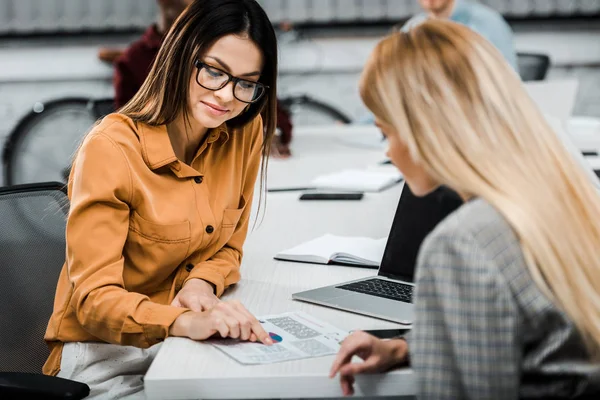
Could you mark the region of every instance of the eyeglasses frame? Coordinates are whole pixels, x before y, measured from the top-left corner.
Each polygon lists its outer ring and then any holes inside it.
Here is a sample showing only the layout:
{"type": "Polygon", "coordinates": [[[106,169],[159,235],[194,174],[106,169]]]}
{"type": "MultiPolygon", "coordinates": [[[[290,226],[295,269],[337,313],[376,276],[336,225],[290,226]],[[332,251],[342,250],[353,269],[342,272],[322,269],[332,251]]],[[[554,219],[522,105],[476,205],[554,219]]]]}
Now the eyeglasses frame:
{"type": "Polygon", "coordinates": [[[262,83],[236,77],[220,68],[210,65],[200,61],[201,60],[196,60],[194,65],[197,69],[196,76],[195,80],[198,85],[205,89],[213,91],[217,91],[222,89],[226,86],[231,82],[234,82],[233,91],[232,91],[235,98],[239,101],[248,104],[254,104],[262,98],[266,92],[270,87],[262,83]],[[219,88],[209,88],[203,85],[199,81],[199,76],[201,69],[207,67],[216,70],[228,76],[228,80],[223,83],[219,88]],[[242,100],[237,97],[235,93],[235,88],[240,81],[249,82],[259,85],[264,88],[264,89],[259,97],[250,102],[242,100]]]}

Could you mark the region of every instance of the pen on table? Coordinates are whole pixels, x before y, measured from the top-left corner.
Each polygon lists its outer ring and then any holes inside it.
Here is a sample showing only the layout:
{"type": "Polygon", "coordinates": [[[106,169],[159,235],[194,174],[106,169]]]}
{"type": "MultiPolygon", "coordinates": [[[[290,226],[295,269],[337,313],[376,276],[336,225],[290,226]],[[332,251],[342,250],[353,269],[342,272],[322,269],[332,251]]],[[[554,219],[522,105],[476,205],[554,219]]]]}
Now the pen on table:
{"type": "Polygon", "coordinates": [[[273,193],[274,192],[281,192],[300,191],[314,190],[317,188],[313,187],[289,187],[287,188],[277,188],[267,189],[267,192],[273,193]]]}

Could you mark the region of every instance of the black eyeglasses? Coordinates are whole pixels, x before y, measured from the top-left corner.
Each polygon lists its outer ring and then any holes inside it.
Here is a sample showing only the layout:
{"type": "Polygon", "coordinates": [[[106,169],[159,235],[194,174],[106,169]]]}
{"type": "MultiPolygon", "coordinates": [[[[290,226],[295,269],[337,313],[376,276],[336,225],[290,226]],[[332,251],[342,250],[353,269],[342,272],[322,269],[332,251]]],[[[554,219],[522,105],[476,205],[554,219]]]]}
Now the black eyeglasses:
{"type": "Polygon", "coordinates": [[[233,76],[227,72],[220,69],[196,60],[195,65],[197,69],[196,82],[202,87],[209,90],[214,91],[220,90],[230,82],[234,81],[233,93],[234,97],[238,100],[245,103],[254,103],[260,99],[265,93],[268,86],[261,83],[242,79],[233,76]]]}

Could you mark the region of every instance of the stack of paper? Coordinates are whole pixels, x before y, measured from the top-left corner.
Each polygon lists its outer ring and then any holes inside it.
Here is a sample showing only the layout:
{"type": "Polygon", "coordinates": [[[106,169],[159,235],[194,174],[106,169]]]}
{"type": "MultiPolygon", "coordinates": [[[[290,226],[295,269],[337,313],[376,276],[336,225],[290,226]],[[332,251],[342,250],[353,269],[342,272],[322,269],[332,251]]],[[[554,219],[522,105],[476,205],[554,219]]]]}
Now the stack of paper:
{"type": "Polygon", "coordinates": [[[345,170],[317,177],[312,181],[310,185],[318,189],[328,189],[349,191],[370,192],[378,192],[390,187],[402,180],[402,176],[396,168],[376,168],[364,170],[354,169],[345,170]]]}
{"type": "Polygon", "coordinates": [[[317,238],[276,254],[274,258],[280,260],[315,263],[320,264],[339,263],[360,266],[375,268],[379,267],[385,249],[387,238],[375,239],[363,237],[344,237],[327,234],[317,238]]]}

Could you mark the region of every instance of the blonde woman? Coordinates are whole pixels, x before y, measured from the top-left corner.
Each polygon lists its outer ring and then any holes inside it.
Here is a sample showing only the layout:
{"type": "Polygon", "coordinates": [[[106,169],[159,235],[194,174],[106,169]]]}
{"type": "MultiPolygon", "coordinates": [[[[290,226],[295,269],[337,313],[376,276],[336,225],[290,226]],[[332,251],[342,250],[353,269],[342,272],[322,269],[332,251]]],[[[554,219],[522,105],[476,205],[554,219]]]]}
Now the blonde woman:
{"type": "Polygon", "coordinates": [[[428,21],[405,32],[392,34],[377,46],[362,76],[361,95],[389,143],[388,156],[402,172],[415,195],[425,195],[443,184],[460,193],[466,203],[438,225],[421,246],[417,265],[416,319],[409,339],[382,341],[359,331],[344,342],[331,370],[332,377],[339,373],[344,394],[352,394],[355,374],[384,371],[409,361],[415,374],[418,399],[600,398],[600,227],[600,197],[583,168],[571,156],[526,93],[518,77],[492,45],[470,29],[448,21],[428,21]],[[350,363],[355,354],[365,362],[350,363]]]}

